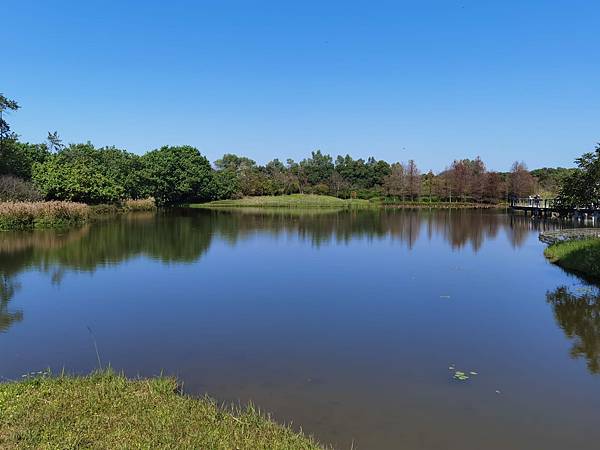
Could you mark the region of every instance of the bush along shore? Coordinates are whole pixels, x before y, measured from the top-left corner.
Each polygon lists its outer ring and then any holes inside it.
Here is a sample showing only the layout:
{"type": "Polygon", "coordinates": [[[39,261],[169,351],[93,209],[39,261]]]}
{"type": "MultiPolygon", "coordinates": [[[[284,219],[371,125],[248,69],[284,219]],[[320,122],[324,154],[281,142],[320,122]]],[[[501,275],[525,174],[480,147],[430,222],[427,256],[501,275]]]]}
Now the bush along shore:
{"type": "Polygon", "coordinates": [[[0,230],[24,230],[46,228],[59,228],[80,226],[93,219],[110,214],[139,211],[150,211],[156,209],[153,199],[144,199],[140,200],[126,200],[118,205],[98,205],[90,206],[83,203],[64,201],[11,202],[0,202],[0,230]]]}
{"type": "Polygon", "coordinates": [[[21,448],[104,448],[109,449],[152,448],[252,449],[323,449],[313,439],[274,422],[251,406],[244,408],[222,408],[209,398],[194,398],[180,394],[177,382],[173,378],[129,379],[110,370],[104,370],[84,377],[39,375],[19,381],[0,384],[0,448],[12,449],[21,448]]]}
{"type": "Polygon", "coordinates": [[[547,247],[544,253],[547,258],[552,262],[569,271],[572,271],[587,278],[597,281],[600,281],[600,239],[596,238],[590,239],[574,240],[558,242],[547,247]]]}

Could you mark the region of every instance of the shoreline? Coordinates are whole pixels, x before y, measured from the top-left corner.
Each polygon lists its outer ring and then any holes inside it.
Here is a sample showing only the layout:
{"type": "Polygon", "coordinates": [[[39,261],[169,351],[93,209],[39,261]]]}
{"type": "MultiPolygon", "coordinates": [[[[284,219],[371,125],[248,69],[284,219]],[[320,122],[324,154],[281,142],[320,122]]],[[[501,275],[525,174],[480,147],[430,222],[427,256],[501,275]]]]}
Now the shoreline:
{"type": "Polygon", "coordinates": [[[78,227],[93,221],[116,215],[142,211],[153,211],[157,209],[153,199],[144,199],[140,200],[126,200],[119,204],[108,204],[90,205],[83,203],[64,201],[9,202],[0,202],[0,231],[27,231],[45,229],[65,229],[78,227]]]}
{"type": "Polygon", "coordinates": [[[544,250],[544,256],[552,263],[557,265],[567,271],[580,276],[589,281],[596,283],[600,282],[600,238],[569,240],[552,244],[544,250]]]}
{"type": "Polygon", "coordinates": [[[324,448],[311,437],[293,430],[289,426],[278,424],[251,404],[245,407],[222,407],[209,397],[192,397],[181,392],[181,385],[173,378],[165,377],[130,379],[109,369],[83,376],[60,375],[55,377],[45,372],[22,380],[0,383],[0,447],[5,448],[75,448],[81,446],[97,448],[211,448],[219,449],[240,448],[257,450],[265,448],[281,450],[294,449],[316,450],[324,448]]]}

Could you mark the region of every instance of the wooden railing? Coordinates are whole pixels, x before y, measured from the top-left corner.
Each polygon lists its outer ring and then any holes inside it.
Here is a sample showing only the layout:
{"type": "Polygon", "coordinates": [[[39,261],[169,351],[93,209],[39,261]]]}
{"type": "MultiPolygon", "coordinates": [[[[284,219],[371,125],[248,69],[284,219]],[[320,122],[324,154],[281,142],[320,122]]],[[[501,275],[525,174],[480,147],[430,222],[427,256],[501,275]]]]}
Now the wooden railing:
{"type": "Polygon", "coordinates": [[[552,209],[556,207],[556,200],[552,198],[553,199],[543,199],[539,197],[529,197],[527,198],[510,198],[509,203],[511,207],[525,207],[545,209],[552,209]]]}

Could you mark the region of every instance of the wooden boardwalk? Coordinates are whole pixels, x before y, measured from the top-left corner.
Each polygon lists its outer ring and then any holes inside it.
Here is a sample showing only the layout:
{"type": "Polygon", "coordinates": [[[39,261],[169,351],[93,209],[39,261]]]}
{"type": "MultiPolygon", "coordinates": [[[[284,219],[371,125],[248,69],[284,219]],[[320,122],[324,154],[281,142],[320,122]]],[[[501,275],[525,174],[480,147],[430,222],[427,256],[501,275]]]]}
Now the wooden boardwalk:
{"type": "Polygon", "coordinates": [[[556,203],[554,199],[538,199],[520,198],[510,200],[509,206],[511,210],[524,212],[533,216],[548,217],[567,217],[585,219],[600,220],[600,205],[587,208],[566,208],[556,203]]]}

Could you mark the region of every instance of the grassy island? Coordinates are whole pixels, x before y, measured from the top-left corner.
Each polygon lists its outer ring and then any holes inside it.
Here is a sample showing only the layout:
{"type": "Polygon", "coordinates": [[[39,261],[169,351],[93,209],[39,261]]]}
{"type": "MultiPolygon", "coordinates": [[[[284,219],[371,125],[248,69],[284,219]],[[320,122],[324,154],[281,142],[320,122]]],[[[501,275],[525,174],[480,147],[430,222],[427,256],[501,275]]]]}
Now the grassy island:
{"type": "Polygon", "coordinates": [[[242,449],[321,449],[312,439],[273,422],[250,406],[244,409],[224,409],[208,398],[197,399],[179,394],[177,382],[171,378],[159,378],[131,380],[110,371],[102,371],[85,377],[63,376],[56,377],[42,376],[15,382],[0,384],[0,448],[7,449],[28,448],[49,449],[99,448],[106,449],[161,448],[242,449]]]}
{"type": "Polygon", "coordinates": [[[204,203],[189,205],[195,208],[296,208],[302,209],[321,208],[363,208],[383,206],[387,207],[410,208],[493,208],[499,205],[493,204],[462,202],[430,202],[425,200],[417,201],[402,201],[398,199],[377,197],[369,200],[363,199],[344,199],[332,196],[312,194],[292,194],[288,195],[266,196],[251,196],[234,199],[220,200],[204,203]]]}
{"type": "Polygon", "coordinates": [[[600,239],[585,239],[583,240],[573,240],[551,244],[545,251],[545,256],[552,262],[565,269],[570,270],[593,279],[600,280],[600,239]]]}
{"type": "Polygon", "coordinates": [[[324,195],[304,194],[293,194],[289,195],[269,196],[259,196],[245,197],[238,199],[219,200],[206,203],[189,205],[196,208],[203,208],[224,207],[228,208],[237,207],[255,207],[290,208],[342,208],[365,207],[376,206],[379,204],[361,199],[343,199],[331,196],[324,195]]]}

